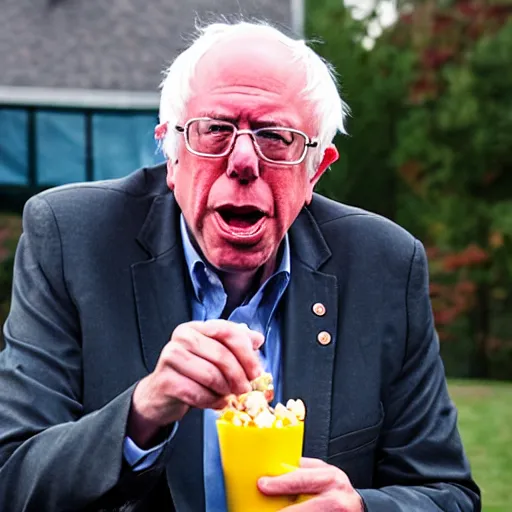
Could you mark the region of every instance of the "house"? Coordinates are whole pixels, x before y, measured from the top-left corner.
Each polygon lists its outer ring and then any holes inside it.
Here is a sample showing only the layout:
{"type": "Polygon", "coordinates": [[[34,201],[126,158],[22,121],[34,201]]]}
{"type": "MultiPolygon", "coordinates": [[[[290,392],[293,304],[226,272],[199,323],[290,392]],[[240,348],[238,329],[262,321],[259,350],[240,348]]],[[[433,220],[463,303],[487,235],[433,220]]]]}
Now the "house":
{"type": "Polygon", "coordinates": [[[153,138],[153,129],[157,122],[158,88],[162,78],[162,70],[187,43],[186,37],[193,31],[195,23],[218,19],[222,16],[265,19],[298,35],[302,32],[303,0],[86,0],[4,0],[0,16],[0,188],[0,204],[7,191],[23,191],[30,194],[50,186],[79,181],[107,179],[122,176],[143,165],[150,165],[162,160],[153,138]]]}

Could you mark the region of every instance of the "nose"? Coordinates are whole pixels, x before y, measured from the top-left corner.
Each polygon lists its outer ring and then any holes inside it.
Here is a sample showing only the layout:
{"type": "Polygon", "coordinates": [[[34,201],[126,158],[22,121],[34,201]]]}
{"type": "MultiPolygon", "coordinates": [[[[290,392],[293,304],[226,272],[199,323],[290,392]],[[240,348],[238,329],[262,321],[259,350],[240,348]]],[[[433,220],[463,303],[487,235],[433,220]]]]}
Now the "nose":
{"type": "Polygon", "coordinates": [[[228,159],[227,172],[228,177],[234,179],[238,179],[241,184],[247,184],[253,181],[259,177],[259,159],[254,146],[251,136],[248,134],[240,134],[235,141],[233,148],[228,159]]]}

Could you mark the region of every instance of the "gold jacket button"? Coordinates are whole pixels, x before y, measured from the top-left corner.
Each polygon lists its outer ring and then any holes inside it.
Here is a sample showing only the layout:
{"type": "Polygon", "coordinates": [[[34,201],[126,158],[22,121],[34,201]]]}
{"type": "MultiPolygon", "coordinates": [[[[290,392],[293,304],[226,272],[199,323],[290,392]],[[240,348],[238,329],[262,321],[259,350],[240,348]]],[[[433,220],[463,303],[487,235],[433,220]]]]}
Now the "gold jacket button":
{"type": "Polygon", "coordinates": [[[321,303],[315,303],[312,308],[313,311],[315,315],[320,316],[324,316],[326,312],[326,310],[325,306],[321,303]]]}
{"type": "Polygon", "coordinates": [[[318,342],[322,345],[329,345],[332,339],[330,334],[326,331],[322,331],[318,334],[317,338],[318,342]]]}

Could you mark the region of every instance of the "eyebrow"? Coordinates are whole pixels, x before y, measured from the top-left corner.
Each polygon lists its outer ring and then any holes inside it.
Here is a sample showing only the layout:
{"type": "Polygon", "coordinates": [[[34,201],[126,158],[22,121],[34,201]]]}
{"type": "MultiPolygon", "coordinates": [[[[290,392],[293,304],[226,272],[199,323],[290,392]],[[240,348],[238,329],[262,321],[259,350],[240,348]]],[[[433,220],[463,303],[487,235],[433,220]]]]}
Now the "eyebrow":
{"type": "Polygon", "coordinates": [[[212,111],[202,111],[196,116],[199,117],[211,118],[214,119],[224,121],[235,123],[238,122],[238,118],[235,117],[227,114],[222,114],[218,112],[212,111]]]}
{"type": "MultiPolygon", "coordinates": [[[[262,118],[250,121],[250,125],[254,127],[255,129],[265,127],[293,127],[295,123],[290,119],[283,118],[278,116],[267,115],[262,118]]],[[[203,111],[198,114],[198,117],[207,117],[222,121],[230,122],[236,125],[239,123],[240,117],[213,111],[203,111]]]]}

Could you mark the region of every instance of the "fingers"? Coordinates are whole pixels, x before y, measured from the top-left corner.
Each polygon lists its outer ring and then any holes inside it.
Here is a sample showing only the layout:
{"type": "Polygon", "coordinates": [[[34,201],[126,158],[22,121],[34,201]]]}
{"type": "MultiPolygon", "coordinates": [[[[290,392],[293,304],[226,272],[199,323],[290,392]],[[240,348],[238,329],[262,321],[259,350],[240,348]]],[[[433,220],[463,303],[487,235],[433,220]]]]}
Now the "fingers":
{"type": "Polygon", "coordinates": [[[250,381],[259,376],[263,371],[261,363],[257,355],[254,350],[262,344],[264,339],[260,333],[251,330],[239,324],[223,320],[211,320],[204,322],[191,322],[190,325],[202,334],[223,344],[236,358],[244,370],[247,379],[250,381]]]}
{"type": "Polygon", "coordinates": [[[190,326],[174,338],[175,343],[169,344],[169,365],[181,373],[188,376],[204,386],[210,388],[221,396],[233,393],[240,394],[250,391],[250,385],[244,370],[239,362],[230,350],[220,343],[205,336],[190,326]]]}
{"type": "Polygon", "coordinates": [[[257,350],[263,345],[264,341],[264,336],[260,333],[257,331],[251,330],[248,326],[248,325],[244,323],[237,324],[249,331],[250,334],[253,347],[254,350],[257,350]]]}
{"type": "Polygon", "coordinates": [[[214,393],[209,389],[190,378],[184,375],[180,375],[179,378],[173,379],[173,382],[169,383],[170,389],[170,395],[177,398],[182,402],[192,407],[203,408],[210,408],[218,404],[222,400],[222,397],[214,393]]]}
{"type": "MultiPolygon", "coordinates": [[[[221,395],[246,393],[251,390],[250,379],[251,369],[246,369],[249,364],[257,368],[261,367],[259,359],[253,349],[249,336],[250,332],[248,328],[240,327],[233,323],[223,321],[225,330],[217,331],[218,327],[214,325],[205,325],[209,322],[193,322],[179,326],[173,334],[171,343],[169,343],[167,349],[169,353],[168,361],[170,366],[192,378],[197,378],[199,383],[212,389],[221,395]],[[204,334],[205,332],[209,334],[223,335],[225,339],[221,340],[204,334]],[[232,338],[226,341],[229,335],[232,338]]],[[[263,370],[257,370],[259,374],[263,370]]]]}
{"type": "Polygon", "coordinates": [[[257,485],[264,494],[275,495],[317,494],[333,488],[344,489],[351,489],[351,485],[347,475],[340,469],[319,460],[309,459],[301,459],[301,467],[291,472],[275,477],[268,477],[260,478],[257,485]],[[308,466],[304,468],[304,464],[308,466]]]}
{"type": "Polygon", "coordinates": [[[204,322],[190,322],[179,325],[174,331],[170,341],[163,349],[150,382],[151,391],[146,398],[147,406],[160,423],[179,416],[178,412],[187,411],[179,404],[185,404],[191,407],[221,409],[226,405],[227,396],[234,394],[239,395],[251,390],[250,381],[264,372],[255,349],[264,341],[261,334],[251,330],[246,326],[223,320],[213,320],[204,322]]]}
{"type": "Polygon", "coordinates": [[[258,486],[261,492],[268,495],[286,495],[309,494],[319,494],[332,484],[332,476],[330,471],[324,471],[317,469],[303,469],[301,468],[286,474],[275,477],[264,477],[259,479],[258,486]]]}
{"type": "MultiPolygon", "coordinates": [[[[170,357],[167,364],[177,372],[206,388],[210,390],[219,396],[224,396],[230,394],[233,387],[241,387],[240,384],[229,382],[226,376],[219,367],[208,360],[207,354],[202,353],[200,349],[195,352],[187,350],[188,349],[177,342],[172,348],[170,357]]],[[[242,383],[245,381],[245,375],[242,369],[236,362],[231,366],[238,367],[238,371],[243,377],[242,383]]],[[[228,375],[232,375],[237,373],[234,368],[228,367],[230,371],[228,375]]]]}
{"type": "Polygon", "coordinates": [[[300,467],[303,468],[321,468],[328,467],[328,464],[320,459],[302,457],[300,461],[300,467]]]}
{"type": "Polygon", "coordinates": [[[258,487],[261,492],[270,496],[286,495],[299,497],[297,503],[282,510],[297,512],[312,512],[317,510],[339,512],[362,512],[364,507],[361,497],[352,486],[348,477],[342,470],[319,460],[303,458],[299,469],[283,475],[274,477],[266,477],[258,479],[258,487]]]}

